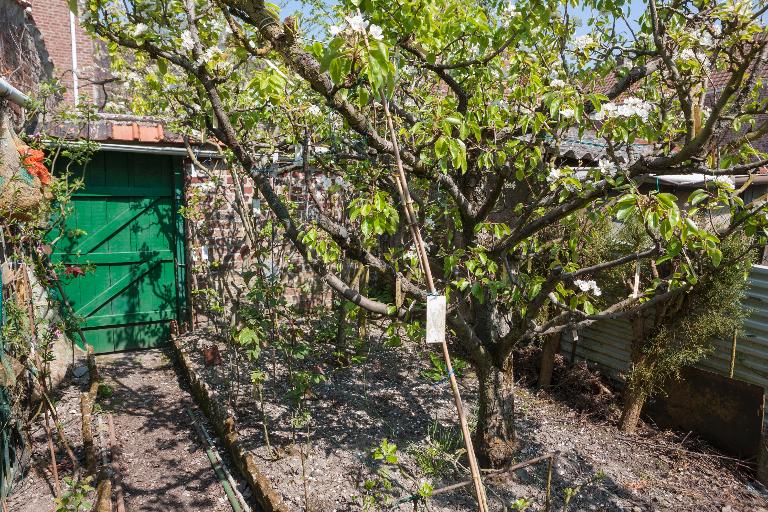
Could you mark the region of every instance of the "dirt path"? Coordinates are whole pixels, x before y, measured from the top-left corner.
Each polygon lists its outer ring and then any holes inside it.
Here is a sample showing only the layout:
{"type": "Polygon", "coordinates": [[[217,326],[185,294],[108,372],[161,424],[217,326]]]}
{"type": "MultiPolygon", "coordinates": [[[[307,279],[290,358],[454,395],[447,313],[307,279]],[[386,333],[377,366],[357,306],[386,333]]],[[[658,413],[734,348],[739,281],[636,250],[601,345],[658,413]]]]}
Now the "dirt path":
{"type": "Polygon", "coordinates": [[[99,356],[97,361],[104,383],[112,389],[112,396],[101,400],[103,409],[113,411],[118,440],[123,448],[122,471],[126,496],[126,505],[129,511],[227,511],[232,509],[214,473],[186,412],[186,407],[191,407],[198,417],[202,418],[191,397],[180,381],[167,354],[159,350],[147,351],[99,356]]]}
{"type": "MultiPolygon", "coordinates": [[[[208,511],[225,512],[232,510],[185,410],[190,406],[200,422],[205,420],[164,350],[145,351],[97,356],[97,363],[103,383],[94,413],[94,429],[98,424],[98,415],[106,425],[106,412],[112,412],[118,441],[123,451],[121,469],[128,512],[208,511]]],[[[31,469],[9,498],[9,510],[15,512],[42,512],[54,510],[52,484],[49,468],[49,457],[41,424],[34,431],[35,443],[31,469]]],[[[82,463],[82,440],[80,429],[79,393],[86,388],[86,378],[69,380],[58,392],[57,410],[64,424],[69,439],[82,463]]],[[[58,456],[60,474],[65,477],[72,470],[61,450],[58,456]]],[[[204,422],[206,429],[211,433],[211,426],[204,422]]],[[[246,494],[245,487],[241,484],[240,491],[246,494]]]]}

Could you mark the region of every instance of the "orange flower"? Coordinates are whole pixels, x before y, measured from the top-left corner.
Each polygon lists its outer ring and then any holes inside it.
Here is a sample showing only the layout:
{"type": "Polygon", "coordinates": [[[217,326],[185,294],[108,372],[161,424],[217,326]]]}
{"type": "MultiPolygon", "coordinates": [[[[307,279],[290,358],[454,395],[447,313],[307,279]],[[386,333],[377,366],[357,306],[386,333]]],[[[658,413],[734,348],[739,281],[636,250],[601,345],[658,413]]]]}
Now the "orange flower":
{"type": "Polygon", "coordinates": [[[22,158],[22,164],[29,173],[37,177],[43,186],[47,186],[50,185],[52,179],[49,171],[44,163],[44,153],[40,150],[30,148],[27,146],[23,146],[19,148],[19,153],[22,158]]]}

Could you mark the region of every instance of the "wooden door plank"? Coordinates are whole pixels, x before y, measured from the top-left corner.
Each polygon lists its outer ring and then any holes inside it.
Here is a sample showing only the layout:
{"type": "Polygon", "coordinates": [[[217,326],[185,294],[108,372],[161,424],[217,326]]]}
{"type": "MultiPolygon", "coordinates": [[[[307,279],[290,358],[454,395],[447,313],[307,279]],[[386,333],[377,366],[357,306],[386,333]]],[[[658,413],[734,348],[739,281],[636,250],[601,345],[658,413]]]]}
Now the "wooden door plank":
{"type": "Polygon", "coordinates": [[[156,259],[152,259],[136,267],[116,281],[86,304],[80,307],[76,313],[78,316],[87,317],[122,291],[138,279],[142,277],[160,262],[156,259]]]}
{"type": "Polygon", "coordinates": [[[144,198],[136,202],[136,207],[130,206],[121,213],[105,224],[94,233],[89,233],[83,241],[70,249],[71,252],[88,253],[100,245],[116,232],[145,212],[148,209],[160,200],[157,198],[144,198]]]}
{"type": "Polygon", "coordinates": [[[92,264],[96,265],[123,264],[141,263],[157,257],[162,261],[173,261],[173,254],[171,250],[151,250],[149,251],[123,252],[101,253],[77,254],[56,254],[52,256],[52,261],[69,265],[85,265],[92,264]]]}
{"type": "Polygon", "coordinates": [[[154,322],[174,319],[176,314],[174,309],[165,309],[163,310],[105,315],[91,316],[86,319],[82,328],[109,327],[119,325],[154,322]]]}

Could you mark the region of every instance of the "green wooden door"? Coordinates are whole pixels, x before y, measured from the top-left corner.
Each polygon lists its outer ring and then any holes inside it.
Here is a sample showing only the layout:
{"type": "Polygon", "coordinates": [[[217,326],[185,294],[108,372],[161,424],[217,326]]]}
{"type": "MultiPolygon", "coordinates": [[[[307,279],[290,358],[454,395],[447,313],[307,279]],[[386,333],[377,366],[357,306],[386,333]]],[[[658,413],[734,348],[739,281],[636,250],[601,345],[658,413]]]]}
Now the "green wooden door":
{"type": "Polygon", "coordinates": [[[71,210],[66,217],[62,236],[55,245],[52,260],[61,264],[60,277],[69,302],[78,317],[87,341],[99,353],[160,346],[169,341],[169,321],[183,316],[183,238],[177,211],[180,198],[180,161],[172,157],[129,153],[99,152],[85,167],[73,173],[83,175],[85,186],[72,197],[71,210]]]}

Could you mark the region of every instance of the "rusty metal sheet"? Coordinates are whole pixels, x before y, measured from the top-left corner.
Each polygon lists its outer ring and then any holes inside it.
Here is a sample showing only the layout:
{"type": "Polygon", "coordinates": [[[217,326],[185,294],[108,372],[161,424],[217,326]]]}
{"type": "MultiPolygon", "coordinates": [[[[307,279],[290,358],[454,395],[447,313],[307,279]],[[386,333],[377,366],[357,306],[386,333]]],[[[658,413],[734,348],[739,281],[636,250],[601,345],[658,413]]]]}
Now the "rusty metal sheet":
{"type": "Polygon", "coordinates": [[[745,459],[755,459],[759,450],[764,410],[764,388],[759,386],[696,368],[687,368],[682,371],[681,380],[669,382],[665,389],[665,394],[660,394],[648,402],[644,412],[662,428],[671,428],[694,432],[714,446],[728,454],[745,459]]]}

